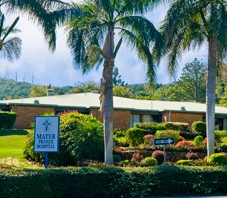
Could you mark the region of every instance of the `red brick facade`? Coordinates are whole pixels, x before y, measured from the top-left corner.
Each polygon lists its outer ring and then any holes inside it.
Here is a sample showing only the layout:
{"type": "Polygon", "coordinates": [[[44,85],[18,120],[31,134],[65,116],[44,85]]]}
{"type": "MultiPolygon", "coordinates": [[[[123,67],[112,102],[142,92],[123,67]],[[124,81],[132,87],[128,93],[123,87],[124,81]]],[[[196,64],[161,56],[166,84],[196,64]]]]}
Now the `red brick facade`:
{"type": "Polygon", "coordinates": [[[162,118],[162,122],[180,122],[189,123],[190,127],[191,125],[194,121],[203,121],[203,114],[193,113],[188,113],[172,112],[165,112],[164,114],[163,112],[162,118]],[[170,119],[169,117],[170,115],[170,119]]]}
{"type": "MultiPolygon", "coordinates": [[[[113,113],[113,126],[114,130],[115,128],[123,130],[128,130],[126,129],[130,128],[131,111],[123,110],[114,110],[113,113]]],[[[96,108],[96,110],[91,110],[90,113],[92,116],[96,118],[102,122],[103,120],[101,116],[100,110],[99,112],[96,108]]]]}
{"type": "Polygon", "coordinates": [[[12,112],[16,112],[17,116],[16,119],[15,128],[20,129],[25,129],[29,127],[32,122],[34,122],[34,117],[36,116],[43,115],[45,113],[50,113],[54,112],[54,108],[53,107],[49,107],[33,106],[11,106],[11,110],[12,112]]]}

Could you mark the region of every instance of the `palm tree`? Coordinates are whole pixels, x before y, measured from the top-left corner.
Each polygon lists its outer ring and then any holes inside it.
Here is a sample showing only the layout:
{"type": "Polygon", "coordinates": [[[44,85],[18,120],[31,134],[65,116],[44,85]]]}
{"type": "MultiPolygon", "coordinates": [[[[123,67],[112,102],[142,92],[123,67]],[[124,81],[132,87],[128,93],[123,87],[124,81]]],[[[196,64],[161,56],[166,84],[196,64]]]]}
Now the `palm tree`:
{"type": "Polygon", "coordinates": [[[136,50],[138,56],[147,66],[147,77],[151,83],[155,80],[155,67],[150,49],[151,44],[157,40],[161,42],[157,46],[161,45],[162,39],[161,35],[155,28],[151,22],[144,17],[136,13],[142,12],[148,5],[138,3],[142,1],[130,1],[126,0],[122,1],[116,0],[89,0],[80,4],[73,3],[64,9],[55,10],[52,15],[56,24],[66,23],[67,37],[67,42],[72,54],[74,65],[76,69],[81,69],[84,74],[95,67],[103,63],[103,71],[100,86],[100,110],[103,116],[104,128],[105,163],[110,164],[114,163],[112,155],[113,149],[113,88],[112,77],[115,59],[118,51],[123,41],[136,50]],[[115,45],[115,33],[118,33],[120,38],[116,46],[115,45]]]}
{"type": "Polygon", "coordinates": [[[16,37],[8,37],[11,35],[15,33],[19,32],[19,30],[15,28],[16,25],[19,19],[19,17],[18,16],[12,24],[12,25],[8,27],[3,27],[5,18],[3,14],[1,12],[0,15],[0,56],[9,60],[12,61],[19,58],[21,53],[21,46],[22,42],[20,38],[16,37]]]}
{"type": "Polygon", "coordinates": [[[163,24],[162,31],[166,39],[166,48],[163,52],[168,55],[168,67],[171,74],[173,75],[177,65],[177,59],[183,51],[192,47],[201,46],[204,42],[208,42],[208,69],[207,86],[206,97],[207,109],[206,111],[207,133],[208,142],[207,147],[207,151],[208,158],[214,151],[214,140],[215,118],[215,101],[216,71],[223,59],[225,55],[227,47],[227,21],[226,0],[174,0],[171,4],[163,24]]]}

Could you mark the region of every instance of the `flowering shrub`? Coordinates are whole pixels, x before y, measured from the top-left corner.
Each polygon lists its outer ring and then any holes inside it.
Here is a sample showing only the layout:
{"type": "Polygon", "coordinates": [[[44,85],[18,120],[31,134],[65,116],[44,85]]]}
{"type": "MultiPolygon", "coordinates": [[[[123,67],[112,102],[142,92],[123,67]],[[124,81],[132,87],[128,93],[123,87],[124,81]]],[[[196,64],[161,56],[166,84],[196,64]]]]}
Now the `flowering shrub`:
{"type": "Polygon", "coordinates": [[[155,150],[157,151],[152,152],[152,157],[156,159],[158,163],[158,165],[162,164],[164,161],[164,152],[160,150],[155,150]]]}
{"type": "Polygon", "coordinates": [[[57,114],[59,116],[61,116],[65,114],[74,113],[79,113],[78,110],[69,110],[65,111],[64,109],[64,111],[57,114]]]}

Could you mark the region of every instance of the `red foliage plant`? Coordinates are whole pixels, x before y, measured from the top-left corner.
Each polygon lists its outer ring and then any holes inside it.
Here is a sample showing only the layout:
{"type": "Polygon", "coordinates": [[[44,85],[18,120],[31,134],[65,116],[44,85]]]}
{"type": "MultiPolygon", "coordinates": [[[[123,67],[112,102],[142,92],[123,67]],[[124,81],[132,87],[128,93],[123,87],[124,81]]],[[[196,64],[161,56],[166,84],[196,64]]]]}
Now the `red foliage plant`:
{"type": "Polygon", "coordinates": [[[133,161],[137,161],[138,162],[142,160],[143,158],[142,154],[138,152],[134,152],[136,153],[133,153],[132,158],[133,161]]]}
{"type": "Polygon", "coordinates": [[[152,157],[156,159],[158,163],[158,165],[162,164],[164,160],[164,152],[161,150],[157,150],[153,152],[152,153],[152,157]]]}
{"type": "Polygon", "coordinates": [[[185,138],[181,136],[178,137],[178,142],[185,140],[185,138]]]}
{"type": "Polygon", "coordinates": [[[145,135],[144,138],[144,145],[149,146],[150,146],[154,145],[154,141],[155,135],[149,134],[147,135],[145,135]]]}
{"type": "Polygon", "coordinates": [[[199,159],[198,154],[196,153],[189,152],[184,156],[189,160],[199,159]]]}
{"type": "Polygon", "coordinates": [[[194,146],[193,142],[184,140],[183,140],[179,142],[175,145],[176,148],[183,147],[194,147],[194,146]]]}
{"type": "Polygon", "coordinates": [[[64,115],[62,114],[75,113],[79,113],[78,110],[67,110],[69,111],[64,111],[57,114],[59,116],[64,115]]]}

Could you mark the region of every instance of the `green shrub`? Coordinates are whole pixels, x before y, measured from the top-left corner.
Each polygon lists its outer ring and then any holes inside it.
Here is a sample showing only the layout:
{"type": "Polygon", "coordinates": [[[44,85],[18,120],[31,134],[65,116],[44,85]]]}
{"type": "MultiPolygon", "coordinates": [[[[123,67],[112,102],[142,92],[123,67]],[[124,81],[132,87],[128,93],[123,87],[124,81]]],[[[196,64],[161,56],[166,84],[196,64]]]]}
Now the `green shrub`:
{"type": "Polygon", "coordinates": [[[182,165],[189,166],[193,165],[193,160],[179,160],[175,163],[178,165],[182,165]]]}
{"type": "MultiPolygon", "coordinates": [[[[102,161],[104,156],[103,133],[103,127],[102,123],[97,120],[89,115],[85,115],[75,112],[71,112],[69,113],[65,113],[61,114],[60,119],[61,120],[60,125],[60,147],[58,153],[49,153],[49,164],[56,166],[63,166],[76,165],[78,161],[86,159],[94,160],[98,160],[102,161]]],[[[33,147],[34,137],[29,136],[27,140],[27,144],[25,149],[24,154],[27,159],[35,160],[34,157],[37,154],[33,154],[33,147]]]]}
{"type": "Polygon", "coordinates": [[[215,130],[215,139],[217,142],[221,142],[221,139],[225,137],[227,137],[227,131],[225,130],[215,130]]]}
{"type": "Polygon", "coordinates": [[[121,155],[113,154],[113,162],[115,163],[117,163],[123,160],[122,159],[120,156],[121,155]]]}
{"type": "Polygon", "coordinates": [[[117,168],[106,166],[94,167],[76,167],[60,168],[41,170],[21,170],[1,171],[0,175],[0,197],[7,198],[7,197],[30,198],[32,194],[35,197],[54,197],[58,198],[63,197],[79,197],[83,198],[87,197],[91,198],[98,197],[166,197],[191,196],[200,195],[213,196],[223,194],[223,195],[227,194],[227,171],[225,167],[206,167],[158,166],[154,168],[149,167],[139,168],[117,168]]]}
{"type": "Polygon", "coordinates": [[[227,156],[223,153],[215,153],[211,155],[210,154],[209,160],[208,160],[210,164],[215,165],[227,165],[227,156]]]}
{"type": "Polygon", "coordinates": [[[188,131],[189,124],[188,123],[174,122],[168,122],[163,124],[165,124],[166,131],[167,130],[175,130],[184,131],[188,131]]]}
{"type": "Polygon", "coordinates": [[[196,121],[192,123],[192,131],[195,132],[200,132],[202,136],[204,136],[205,138],[206,134],[206,123],[201,121],[196,121]]]}
{"type": "Polygon", "coordinates": [[[197,146],[203,146],[203,142],[204,140],[203,136],[202,136],[198,135],[200,136],[196,136],[193,141],[194,145],[197,146]]]}
{"type": "Polygon", "coordinates": [[[156,166],[158,163],[156,159],[152,157],[147,157],[141,160],[141,165],[144,166],[156,166]]]}
{"type": "Polygon", "coordinates": [[[127,142],[126,131],[114,131],[113,139],[117,146],[121,146],[125,147],[129,146],[129,143],[127,142]]]}
{"type": "Polygon", "coordinates": [[[0,111],[0,129],[9,129],[13,128],[14,124],[16,120],[16,113],[12,112],[5,112],[1,111],[3,112],[0,111]]]}
{"type": "Polygon", "coordinates": [[[168,130],[159,130],[161,131],[157,131],[155,134],[156,137],[159,138],[172,138],[174,139],[174,143],[178,142],[178,139],[180,135],[180,131],[168,130]]]}
{"type": "Polygon", "coordinates": [[[135,123],[134,126],[135,128],[139,128],[144,130],[145,134],[155,134],[157,130],[165,130],[165,125],[162,123],[150,122],[146,122],[148,123],[135,123]]]}
{"type": "Polygon", "coordinates": [[[127,140],[128,143],[129,141],[130,146],[138,146],[138,145],[143,143],[144,131],[144,130],[137,128],[131,128],[127,130],[127,136],[126,134],[127,140]]]}

